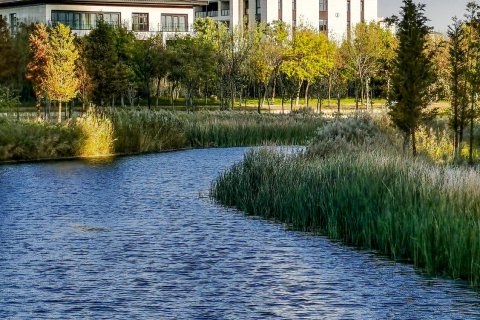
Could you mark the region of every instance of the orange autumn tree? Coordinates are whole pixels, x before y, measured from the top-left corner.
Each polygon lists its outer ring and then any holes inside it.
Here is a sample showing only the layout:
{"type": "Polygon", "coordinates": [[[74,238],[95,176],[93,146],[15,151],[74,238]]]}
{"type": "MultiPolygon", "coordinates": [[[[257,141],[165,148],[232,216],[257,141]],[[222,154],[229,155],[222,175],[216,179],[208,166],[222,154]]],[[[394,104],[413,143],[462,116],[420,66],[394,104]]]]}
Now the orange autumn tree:
{"type": "Polygon", "coordinates": [[[30,58],[30,62],[27,66],[27,73],[26,77],[32,82],[36,100],[36,104],[35,105],[38,117],[40,117],[41,103],[42,99],[46,98],[45,82],[46,78],[46,69],[50,59],[49,34],[46,26],[40,23],[35,25],[34,29],[29,38],[29,47],[31,55],[30,58]]]}

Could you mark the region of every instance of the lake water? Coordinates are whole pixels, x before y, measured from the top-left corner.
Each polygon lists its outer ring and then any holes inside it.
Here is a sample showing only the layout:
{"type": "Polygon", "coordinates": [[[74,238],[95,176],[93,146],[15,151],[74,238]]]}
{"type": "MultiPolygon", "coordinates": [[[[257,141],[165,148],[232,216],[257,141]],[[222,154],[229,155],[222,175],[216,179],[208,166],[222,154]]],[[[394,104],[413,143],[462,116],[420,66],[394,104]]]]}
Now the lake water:
{"type": "Polygon", "coordinates": [[[443,279],[431,279],[420,275],[410,266],[393,263],[371,253],[358,251],[330,241],[322,237],[286,230],[282,225],[247,217],[235,210],[221,207],[209,199],[208,192],[211,183],[220,172],[243,158],[246,148],[196,150],[121,158],[111,162],[85,162],[79,161],[10,165],[0,166],[0,319],[320,319],[480,319],[480,295],[462,283],[443,279]]]}

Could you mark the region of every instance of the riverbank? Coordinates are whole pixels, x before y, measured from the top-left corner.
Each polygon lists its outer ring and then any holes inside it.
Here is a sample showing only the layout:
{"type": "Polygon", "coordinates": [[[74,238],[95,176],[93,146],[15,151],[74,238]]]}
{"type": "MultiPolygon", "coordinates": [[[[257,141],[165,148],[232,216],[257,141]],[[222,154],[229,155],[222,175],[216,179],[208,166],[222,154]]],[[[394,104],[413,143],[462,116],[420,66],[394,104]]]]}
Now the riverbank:
{"type": "Polygon", "coordinates": [[[480,285],[480,242],[478,238],[480,215],[480,173],[474,169],[457,167],[439,166],[426,159],[403,156],[394,138],[371,123],[360,119],[356,125],[333,123],[323,127],[304,155],[296,156],[287,156],[264,150],[249,153],[244,160],[220,176],[211,189],[212,196],[224,205],[233,206],[249,214],[279,221],[300,230],[318,232],[348,244],[368,249],[373,249],[397,261],[406,261],[432,274],[467,280],[473,286],[480,285]]]}
{"type": "Polygon", "coordinates": [[[61,124],[56,124],[31,121],[17,121],[0,118],[0,162],[49,160],[124,155],[195,148],[249,146],[260,145],[268,143],[294,145],[306,144],[318,127],[322,126],[325,120],[314,114],[275,115],[238,112],[197,112],[193,113],[161,111],[109,109],[94,113],[90,113],[61,124]]]}

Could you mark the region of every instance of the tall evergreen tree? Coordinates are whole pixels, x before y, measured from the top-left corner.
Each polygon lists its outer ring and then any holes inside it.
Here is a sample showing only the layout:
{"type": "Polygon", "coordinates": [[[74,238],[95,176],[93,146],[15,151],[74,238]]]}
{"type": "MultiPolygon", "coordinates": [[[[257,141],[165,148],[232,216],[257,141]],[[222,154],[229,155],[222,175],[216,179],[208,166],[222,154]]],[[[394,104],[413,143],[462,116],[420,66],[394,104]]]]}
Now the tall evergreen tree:
{"type": "Polygon", "coordinates": [[[428,106],[432,98],[428,89],[435,80],[432,63],[430,57],[426,54],[427,42],[427,37],[432,29],[427,26],[427,19],[424,14],[425,5],[421,4],[416,4],[411,0],[404,0],[403,3],[400,21],[398,23],[398,31],[399,45],[397,49],[397,56],[394,70],[392,78],[392,90],[389,98],[390,102],[390,109],[389,114],[393,122],[405,135],[405,146],[411,138],[413,155],[417,155],[416,144],[416,132],[422,121],[431,118],[434,112],[428,110],[428,106]]]}
{"type": "Polygon", "coordinates": [[[453,18],[453,24],[449,27],[448,34],[450,40],[449,45],[450,82],[451,100],[450,126],[454,133],[454,142],[453,140],[455,160],[459,158],[460,143],[461,137],[461,131],[465,124],[464,114],[466,110],[463,110],[466,105],[463,101],[466,99],[465,95],[466,83],[467,61],[465,37],[465,24],[460,20],[453,18]]]}
{"type": "Polygon", "coordinates": [[[467,115],[470,128],[469,137],[469,161],[471,165],[473,162],[473,151],[474,129],[474,123],[477,116],[477,103],[479,91],[478,87],[480,83],[480,6],[474,1],[470,1],[467,5],[467,13],[465,14],[466,24],[466,44],[467,73],[466,71],[468,85],[467,94],[469,96],[468,100],[470,105],[467,115]]]}

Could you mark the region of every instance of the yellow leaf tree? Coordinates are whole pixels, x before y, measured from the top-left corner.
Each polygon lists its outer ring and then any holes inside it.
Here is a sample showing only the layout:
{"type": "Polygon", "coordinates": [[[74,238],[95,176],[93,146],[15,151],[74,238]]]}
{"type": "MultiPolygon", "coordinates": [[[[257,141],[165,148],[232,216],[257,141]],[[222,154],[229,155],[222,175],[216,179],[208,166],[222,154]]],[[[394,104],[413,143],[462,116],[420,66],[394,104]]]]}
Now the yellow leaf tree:
{"type": "Polygon", "coordinates": [[[49,44],[49,59],[46,67],[45,90],[46,94],[50,100],[58,102],[58,122],[61,122],[62,118],[61,112],[62,110],[62,102],[67,102],[76,97],[79,86],[79,81],[76,72],[76,62],[79,56],[74,40],[75,40],[73,35],[68,27],[62,24],[58,24],[50,30],[49,44]]]}

